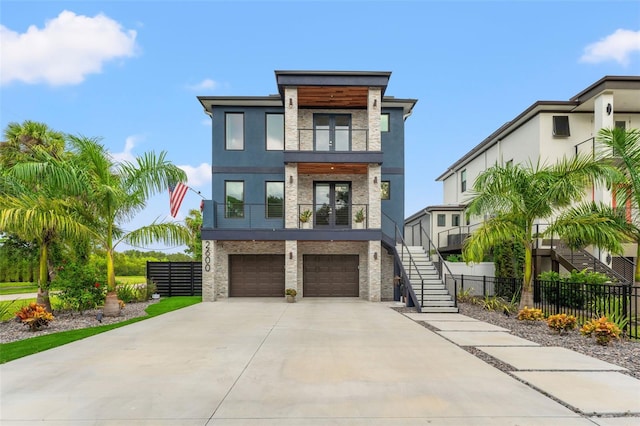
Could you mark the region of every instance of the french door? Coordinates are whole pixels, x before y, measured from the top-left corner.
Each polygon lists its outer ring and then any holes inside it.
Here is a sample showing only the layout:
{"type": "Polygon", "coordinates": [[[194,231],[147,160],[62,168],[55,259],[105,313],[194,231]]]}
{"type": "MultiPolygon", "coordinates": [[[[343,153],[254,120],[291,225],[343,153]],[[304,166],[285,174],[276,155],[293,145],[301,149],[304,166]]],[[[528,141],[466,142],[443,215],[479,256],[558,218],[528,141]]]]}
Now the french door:
{"type": "Polygon", "coordinates": [[[351,147],[351,116],[347,114],[314,114],[314,142],[316,151],[349,151],[351,147]]]}
{"type": "Polygon", "coordinates": [[[351,217],[351,184],[348,182],[316,182],[314,185],[314,199],[315,221],[314,228],[349,228],[351,217]]]}

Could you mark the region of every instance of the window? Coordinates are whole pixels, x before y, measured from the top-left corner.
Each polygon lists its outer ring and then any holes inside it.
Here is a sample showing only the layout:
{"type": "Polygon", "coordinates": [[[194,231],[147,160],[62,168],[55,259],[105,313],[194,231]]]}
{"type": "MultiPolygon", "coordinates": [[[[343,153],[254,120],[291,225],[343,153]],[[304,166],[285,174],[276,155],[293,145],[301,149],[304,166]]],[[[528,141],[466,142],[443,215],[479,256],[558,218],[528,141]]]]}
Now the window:
{"type": "Polygon", "coordinates": [[[570,135],[569,120],[569,116],[553,116],[553,136],[564,137],[569,137],[570,135]]]}
{"type": "Polygon", "coordinates": [[[446,218],[445,214],[438,214],[437,217],[437,225],[438,227],[442,227],[446,226],[446,218]]]}
{"type": "Polygon", "coordinates": [[[615,123],[614,127],[617,128],[625,130],[626,128],[626,122],[624,121],[615,121],[615,123]]]}
{"type": "Polygon", "coordinates": [[[466,169],[464,170],[462,170],[460,174],[461,184],[461,192],[465,192],[467,188],[467,174],[466,169]]]}
{"type": "Polygon", "coordinates": [[[284,114],[266,114],[266,150],[284,150],[284,114]]]}
{"type": "Polygon", "coordinates": [[[244,181],[225,181],[225,218],[244,218],[244,181]]]}
{"type": "Polygon", "coordinates": [[[381,132],[389,132],[390,130],[389,114],[381,114],[381,118],[380,129],[381,132]]]}
{"type": "Polygon", "coordinates": [[[266,218],[283,218],[284,206],[284,182],[266,182],[266,189],[265,193],[266,199],[266,218]]]}
{"type": "Polygon", "coordinates": [[[457,227],[461,226],[460,225],[460,215],[458,214],[453,214],[452,217],[452,226],[457,227]]]}
{"type": "Polygon", "coordinates": [[[244,113],[226,113],[225,118],[226,146],[226,150],[244,150],[244,113]]]}
{"type": "Polygon", "coordinates": [[[390,198],[390,181],[382,181],[381,184],[381,200],[389,200],[390,198]]]}

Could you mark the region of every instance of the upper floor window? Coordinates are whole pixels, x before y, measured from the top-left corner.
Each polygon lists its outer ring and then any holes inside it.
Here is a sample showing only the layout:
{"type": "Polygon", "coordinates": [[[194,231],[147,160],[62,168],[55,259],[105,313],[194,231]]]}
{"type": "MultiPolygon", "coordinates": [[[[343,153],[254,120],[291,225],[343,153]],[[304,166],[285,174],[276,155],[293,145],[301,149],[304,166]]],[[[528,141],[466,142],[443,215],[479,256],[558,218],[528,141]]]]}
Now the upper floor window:
{"type": "Polygon", "coordinates": [[[284,150],[284,114],[275,114],[268,113],[266,116],[266,150],[284,150]]]}
{"type": "Polygon", "coordinates": [[[553,136],[568,137],[570,136],[569,120],[569,116],[553,116],[553,136]]]}
{"type": "Polygon", "coordinates": [[[381,118],[380,129],[381,132],[389,132],[390,130],[390,124],[389,120],[390,116],[389,114],[381,114],[381,118]]]}
{"type": "Polygon", "coordinates": [[[461,188],[461,192],[465,192],[467,189],[467,173],[466,169],[460,172],[461,188]]]}
{"type": "Polygon", "coordinates": [[[266,189],[265,193],[266,197],[266,218],[282,218],[284,210],[284,182],[266,182],[266,189]]]}
{"type": "Polygon", "coordinates": [[[442,227],[446,226],[446,215],[444,214],[438,214],[437,217],[437,225],[438,227],[442,227]]]}
{"type": "Polygon", "coordinates": [[[390,198],[390,181],[382,181],[381,184],[381,200],[389,200],[390,198]]]}
{"type": "Polygon", "coordinates": [[[244,218],[244,181],[225,181],[225,217],[230,218],[244,218]]]}
{"type": "Polygon", "coordinates": [[[452,226],[457,227],[461,226],[460,225],[460,215],[458,214],[453,214],[452,217],[452,226]]]}
{"type": "Polygon", "coordinates": [[[314,114],[314,125],[315,151],[349,151],[351,143],[351,116],[346,114],[314,114]]]}
{"type": "Polygon", "coordinates": [[[244,113],[225,113],[225,120],[226,150],[244,150],[244,113]]]}

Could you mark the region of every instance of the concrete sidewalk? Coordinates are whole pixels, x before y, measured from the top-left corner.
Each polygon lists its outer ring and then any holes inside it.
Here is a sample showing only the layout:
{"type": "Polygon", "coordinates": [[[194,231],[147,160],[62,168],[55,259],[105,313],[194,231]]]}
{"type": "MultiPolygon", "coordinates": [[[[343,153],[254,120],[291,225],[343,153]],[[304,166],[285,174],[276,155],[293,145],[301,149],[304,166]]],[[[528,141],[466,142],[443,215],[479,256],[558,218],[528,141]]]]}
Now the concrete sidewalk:
{"type": "MultiPolygon", "coordinates": [[[[422,425],[601,425],[618,426],[636,424],[627,418],[587,418],[515,378],[494,368],[448,340],[383,304],[350,299],[307,299],[291,305],[279,299],[243,300],[200,304],[1,365],[0,422],[3,426],[38,424],[53,425],[422,425]]],[[[609,395],[596,387],[575,391],[599,394],[604,404],[620,402],[620,394],[609,395]]],[[[563,380],[564,371],[548,372],[563,380]]],[[[610,405],[604,409],[617,411],[620,406],[610,405]]],[[[543,388],[546,377],[536,377],[543,388]]],[[[621,393],[634,391],[635,383],[621,393]]]]}

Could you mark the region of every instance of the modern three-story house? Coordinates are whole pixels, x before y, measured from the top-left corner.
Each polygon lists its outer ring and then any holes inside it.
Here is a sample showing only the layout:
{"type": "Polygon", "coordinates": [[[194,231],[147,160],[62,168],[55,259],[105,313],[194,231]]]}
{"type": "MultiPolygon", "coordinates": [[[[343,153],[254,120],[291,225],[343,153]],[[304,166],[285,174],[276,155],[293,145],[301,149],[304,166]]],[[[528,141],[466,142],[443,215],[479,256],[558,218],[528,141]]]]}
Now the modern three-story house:
{"type": "Polygon", "coordinates": [[[393,299],[395,237],[404,221],[404,126],[417,101],[413,99],[398,99],[384,95],[391,72],[327,71],[275,71],[278,95],[258,96],[203,96],[198,98],[212,122],[212,199],[205,201],[203,208],[203,300],[212,301],[233,297],[284,297],[286,287],[296,289],[300,297],[357,297],[372,301],[393,299]]]}

